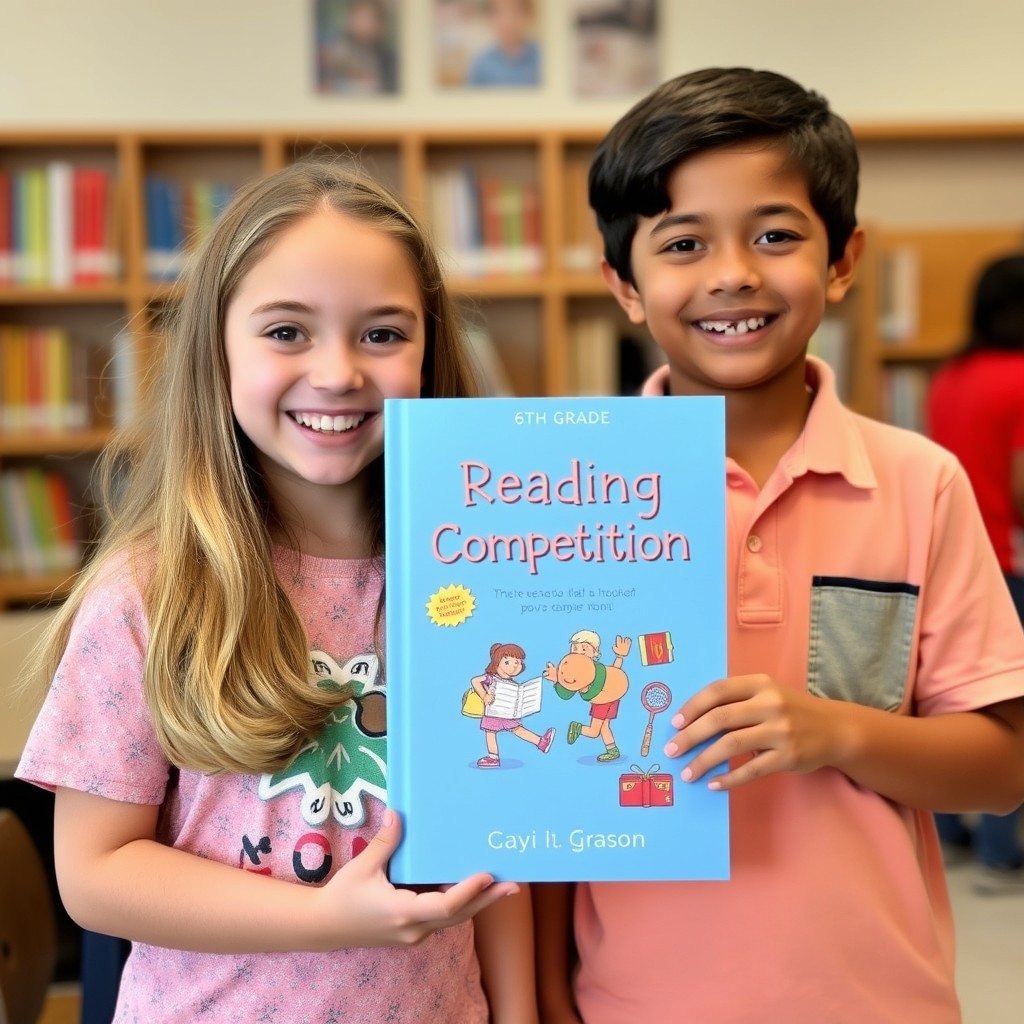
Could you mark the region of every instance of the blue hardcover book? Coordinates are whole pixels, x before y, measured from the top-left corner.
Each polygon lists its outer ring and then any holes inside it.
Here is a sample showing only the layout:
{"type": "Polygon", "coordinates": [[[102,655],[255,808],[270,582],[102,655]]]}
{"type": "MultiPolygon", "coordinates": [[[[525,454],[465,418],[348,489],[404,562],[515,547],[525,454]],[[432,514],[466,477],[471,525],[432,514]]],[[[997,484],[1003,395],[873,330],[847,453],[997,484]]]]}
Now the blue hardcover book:
{"type": "Polygon", "coordinates": [[[405,835],[389,867],[395,883],[445,884],[482,870],[516,881],[723,879],[729,877],[728,794],[680,780],[681,760],[668,762],[661,751],[673,731],[669,720],[690,694],[726,673],[726,592],[724,406],[719,398],[616,398],[387,399],[385,406],[388,730],[389,804],[403,816],[405,835]]]}

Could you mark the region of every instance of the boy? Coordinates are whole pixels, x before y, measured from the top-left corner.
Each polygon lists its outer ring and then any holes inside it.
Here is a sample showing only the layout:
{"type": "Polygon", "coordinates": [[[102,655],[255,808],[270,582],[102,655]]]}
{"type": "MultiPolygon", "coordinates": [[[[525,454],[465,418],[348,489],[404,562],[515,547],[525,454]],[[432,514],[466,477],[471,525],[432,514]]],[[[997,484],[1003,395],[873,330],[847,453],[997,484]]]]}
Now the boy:
{"type": "Polygon", "coordinates": [[[545,1021],[836,1024],[956,1024],[961,1018],[954,987],[952,922],[931,810],[1011,810],[1024,798],[1024,639],[964,474],[952,457],[922,437],[856,416],[840,405],[829,368],[805,353],[827,303],[840,302],[852,282],[863,239],[855,220],[858,162],[851,131],[822,98],[777,73],[709,68],[666,82],[627,113],[600,144],[590,173],[590,199],[605,241],[604,278],[632,322],[646,324],[668,361],[645,385],[646,394],[722,394],[726,400],[729,563],[729,677],[710,684],[678,710],[664,755],[679,760],[683,782],[731,790],[732,872],[729,882],[582,884],[575,890],[575,935],[580,967],[570,988],[565,888],[536,886],[542,1007],[545,1021]],[[707,782],[707,770],[728,760],[728,772],[707,782]],[[717,736],[697,757],[692,747],[717,736]]]}

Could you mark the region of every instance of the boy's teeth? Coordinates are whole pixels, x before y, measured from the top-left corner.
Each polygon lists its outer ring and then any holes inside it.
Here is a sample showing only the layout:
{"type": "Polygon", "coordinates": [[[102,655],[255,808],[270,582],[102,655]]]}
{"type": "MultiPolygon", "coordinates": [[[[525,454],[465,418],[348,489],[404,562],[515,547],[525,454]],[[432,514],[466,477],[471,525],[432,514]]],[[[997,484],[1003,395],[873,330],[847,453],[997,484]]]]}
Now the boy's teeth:
{"type": "Polygon", "coordinates": [[[365,418],[365,414],[342,416],[338,415],[334,416],[317,414],[295,413],[294,417],[297,422],[310,429],[320,432],[342,432],[352,429],[360,424],[365,418]]]}
{"type": "Polygon", "coordinates": [[[703,330],[711,331],[728,335],[740,335],[764,327],[767,321],[765,317],[751,317],[736,321],[714,321],[708,320],[698,321],[698,326],[703,330]]]}

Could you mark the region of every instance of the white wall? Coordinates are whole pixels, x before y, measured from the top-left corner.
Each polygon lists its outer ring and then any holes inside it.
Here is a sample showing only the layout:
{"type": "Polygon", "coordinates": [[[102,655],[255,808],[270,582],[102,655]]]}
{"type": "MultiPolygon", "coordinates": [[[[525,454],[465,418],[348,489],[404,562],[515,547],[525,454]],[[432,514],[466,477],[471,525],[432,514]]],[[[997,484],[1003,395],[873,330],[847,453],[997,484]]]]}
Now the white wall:
{"type": "MultiPolygon", "coordinates": [[[[442,92],[433,87],[431,16],[434,0],[401,0],[404,91],[399,97],[350,98],[318,96],[312,89],[311,44],[312,0],[0,0],[0,127],[413,124],[609,124],[632,101],[579,101],[570,96],[566,4],[561,0],[541,0],[545,54],[544,87],[527,91],[442,92]]],[[[835,109],[852,121],[965,120],[1024,120],[1024,65],[1019,48],[1024,35],[1024,4],[1017,0],[851,0],[663,0],[663,77],[707,65],[745,65],[781,71],[828,96],[835,109]]]]}

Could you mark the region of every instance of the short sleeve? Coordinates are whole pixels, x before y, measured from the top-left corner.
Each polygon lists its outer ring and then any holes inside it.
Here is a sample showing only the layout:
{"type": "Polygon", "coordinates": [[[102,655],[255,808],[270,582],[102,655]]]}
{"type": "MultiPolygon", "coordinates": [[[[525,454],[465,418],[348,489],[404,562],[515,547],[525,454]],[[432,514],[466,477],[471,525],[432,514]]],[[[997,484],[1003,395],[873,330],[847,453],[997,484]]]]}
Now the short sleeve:
{"type": "Polygon", "coordinates": [[[163,802],[170,766],[157,741],[142,686],[148,636],[145,615],[133,573],[126,571],[106,574],[86,596],[76,616],[65,652],[31,731],[15,776],[46,788],[66,787],[125,802],[155,804],[163,802]]]}
{"type": "Polygon", "coordinates": [[[915,698],[919,714],[972,710],[1024,695],[1024,633],[984,526],[974,496],[963,470],[957,466],[937,495],[926,581],[922,593],[922,619],[915,698]]]}

